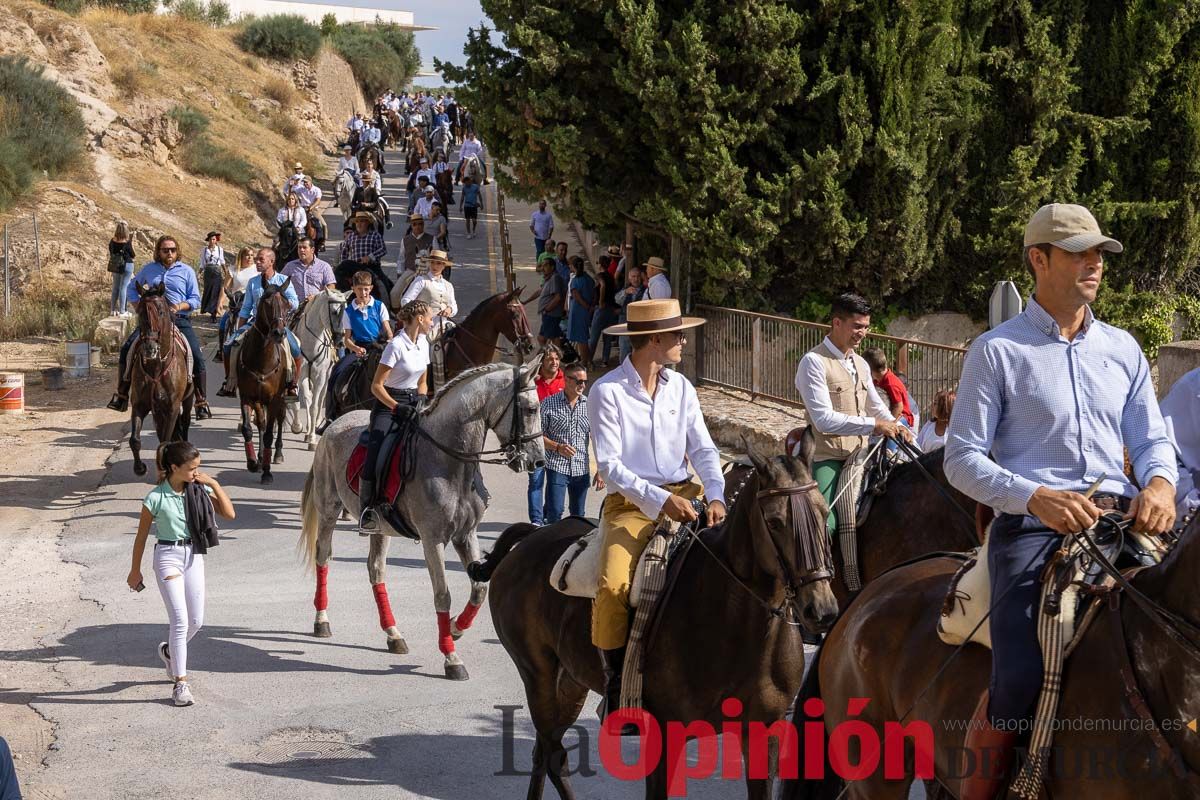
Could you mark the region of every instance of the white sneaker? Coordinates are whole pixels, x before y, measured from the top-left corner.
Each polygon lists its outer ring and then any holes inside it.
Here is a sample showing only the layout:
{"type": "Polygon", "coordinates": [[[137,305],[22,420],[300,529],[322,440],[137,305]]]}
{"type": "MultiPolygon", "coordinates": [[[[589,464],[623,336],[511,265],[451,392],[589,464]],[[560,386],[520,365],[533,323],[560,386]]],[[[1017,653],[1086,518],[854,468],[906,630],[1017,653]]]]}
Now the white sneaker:
{"type": "Polygon", "coordinates": [[[181,707],[190,706],[194,704],[194,700],[188,684],[186,681],[175,682],[173,693],[173,701],[176,706],[181,707]]]}
{"type": "Polygon", "coordinates": [[[167,642],[160,642],[157,649],[158,657],[165,665],[168,677],[170,680],[174,680],[174,676],[172,671],[169,653],[169,648],[167,642]]]}

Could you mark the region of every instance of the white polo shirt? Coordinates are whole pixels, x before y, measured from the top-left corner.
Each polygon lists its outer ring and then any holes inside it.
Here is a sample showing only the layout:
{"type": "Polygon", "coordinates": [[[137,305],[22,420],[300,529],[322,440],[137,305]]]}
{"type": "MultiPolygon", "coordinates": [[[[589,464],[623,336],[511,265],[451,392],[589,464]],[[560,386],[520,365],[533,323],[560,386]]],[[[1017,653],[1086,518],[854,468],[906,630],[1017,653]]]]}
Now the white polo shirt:
{"type": "Polygon", "coordinates": [[[413,342],[402,327],[398,334],[389,341],[381,356],[380,365],[391,369],[384,381],[384,387],[396,389],[416,389],[430,362],[430,350],[428,338],[423,335],[418,335],[418,342],[413,342]]]}

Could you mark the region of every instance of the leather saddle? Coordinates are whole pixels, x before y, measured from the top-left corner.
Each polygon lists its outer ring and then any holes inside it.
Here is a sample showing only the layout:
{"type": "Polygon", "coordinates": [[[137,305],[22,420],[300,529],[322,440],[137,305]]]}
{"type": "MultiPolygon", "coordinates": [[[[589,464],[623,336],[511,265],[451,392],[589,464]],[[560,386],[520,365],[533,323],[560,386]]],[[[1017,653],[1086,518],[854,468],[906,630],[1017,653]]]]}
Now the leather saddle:
{"type": "MultiPolygon", "coordinates": [[[[415,413],[404,420],[394,420],[382,443],[376,460],[376,486],[381,487],[379,495],[380,505],[386,507],[384,518],[398,534],[419,541],[419,536],[395,509],[394,505],[405,486],[404,476],[409,473],[408,459],[412,456],[408,448],[399,445],[404,438],[407,426],[419,424],[415,413]]],[[[369,430],[365,428],[351,453],[346,468],[346,479],[351,490],[357,496],[360,491],[360,483],[366,460],[369,430]]]]}

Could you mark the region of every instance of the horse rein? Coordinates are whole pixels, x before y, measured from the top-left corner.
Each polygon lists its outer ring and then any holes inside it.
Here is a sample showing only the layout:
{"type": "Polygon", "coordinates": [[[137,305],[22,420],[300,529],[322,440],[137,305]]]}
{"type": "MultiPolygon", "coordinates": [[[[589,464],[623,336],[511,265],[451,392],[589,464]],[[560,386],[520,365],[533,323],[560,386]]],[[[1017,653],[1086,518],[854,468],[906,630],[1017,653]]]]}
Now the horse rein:
{"type": "Polygon", "coordinates": [[[795,486],[761,490],[756,493],[756,501],[768,497],[787,497],[792,517],[792,529],[797,555],[801,563],[801,578],[797,578],[770,530],[760,505],[757,507],[782,573],[780,577],[784,584],[784,596],[778,605],[773,605],[745,582],[704,542],[692,525],[683,526],[693,540],[700,545],[732,580],[758,602],[772,618],[780,619],[789,626],[800,627],[796,603],[800,590],[808,584],[824,580],[831,580],[834,572],[832,558],[827,538],[822,536],[815,527],[810,525],[808,537],[803,529],[802,519],[809,517],[811,522],[815,515],[803,497],[818,485],[814,482],[795,486]]]}
{"type": "MultiPolygon", "coordinates": [[[[172,333],[170,342],[166,348],[166,356],[150,360],[157,363],[158,368],[155,372],[148,369],[145,348],[139,348],[138,357],[143,373],[149,378],[152,386],[160,386],[174,362],[176,354],[176,343],[172,333]]],[[[147,324],[149,331],[141,336],[144,342],[153,342],[162,347],[161,335],[163,326],[160,313],[155,303],[143,299],[147,324]]],[[[174,329],[168,318],[167,330],[174,329]]]]}
{"type": "MultiPolygon", "coordinates": [[[[327,305],[329,328],[323,328],[314,331],[309,324],[307,313],[301,316],[301,320],[307,333],[311,334],[318,343],[320,348],[315,355],[311,356],[301,348],[302,355],[310,366],[332,349],[337,329],[337,321],[342,316],[340,311],[335,313],[334,308],[340,304],[330,299],[327,305]]],[[[344,311],[345,301],[341,301],[340,306],[344,311]]]]}
{"type": "MultiPolygon", "coordinates": [[[[282,330],[282,336],[286,337],[287,328],[286,321],[286,315],[279,311],[275,302],[276,297],[283,299],[282,292],[276,291],[260,300],[259,304],[251,330],[258,334],[266,346],[269,342],[269,336],[276,330],[282,330]],[[264,311],[272,313],[269,321],[267,315],[264,311]]],[[[273,367],[265,373],[260,373],[247,367],[244,358],[245,351],[244,346],[239,352],[239,370],[243,370],[256,378],[260,384],[264,383],[284,366],[284,362],[282,357],[276,359],[273,367]]]]}
{"type": "MultiPolygon", "coordinates": [[[[420,426],[416,426],[417,431],[422,437],[448,456],[465,463],[494,464],[509,466],[521,460],[520,445],[542,438],[541,432],[525,434],[522,416],[517,402],[521,394],[531,388],[521,388],[520,366],[513,366],[513,393],[501,411],[497,426],[507,412],[512,409],[512,418],[509,441],[501,443],[501,447],[469,453],[450,448],[439,442],[420,426]],[[504,458],[484,458],[486,456],[504,454],[504,458]]],[[[485,419],[488,428],[494,429],[495,425],[485,419]]]]}

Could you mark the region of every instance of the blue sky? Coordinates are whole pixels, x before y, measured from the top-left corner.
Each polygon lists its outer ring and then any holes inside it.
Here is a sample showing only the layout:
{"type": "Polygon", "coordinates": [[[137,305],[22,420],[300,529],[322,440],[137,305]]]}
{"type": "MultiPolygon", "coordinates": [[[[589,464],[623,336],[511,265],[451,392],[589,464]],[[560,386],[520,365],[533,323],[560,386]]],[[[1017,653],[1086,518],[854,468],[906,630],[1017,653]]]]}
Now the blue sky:
{"type": "Polygon", "coordinates": [[[435,31],[415,32],[416,43],[421,52],[424,63],[423,71],[432,71],[433,57],[461,65],[465,60],[462,54],[462,47],[466,40],[468,28],[477,27],[486,19],[478,0],[435,0],[431,2],[419,2],[415,0],[324,0],[332,4],[361,7],[413,11],[415,24],[437,27],[435,31]]]}

